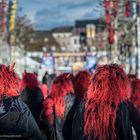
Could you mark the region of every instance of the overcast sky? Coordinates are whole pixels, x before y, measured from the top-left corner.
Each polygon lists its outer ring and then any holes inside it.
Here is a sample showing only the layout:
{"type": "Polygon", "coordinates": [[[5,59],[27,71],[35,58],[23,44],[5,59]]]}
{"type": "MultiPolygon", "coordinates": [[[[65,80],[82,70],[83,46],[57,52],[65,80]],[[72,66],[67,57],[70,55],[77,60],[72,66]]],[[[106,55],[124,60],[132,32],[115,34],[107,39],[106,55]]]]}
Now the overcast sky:
{"type": "Polygon", "coordinates": [[[23,11],[19,14],[26,14],[29,19],[34,23],[36,28],[39,29],[49,29],[55,27],[69,25],[74,25],[74,21],[78,19],[95,19],[103,15],[103,7],[98,4],[101,3],[102,0],[19,0],[18,3],[18,7],[22,7],[23,11]]]}

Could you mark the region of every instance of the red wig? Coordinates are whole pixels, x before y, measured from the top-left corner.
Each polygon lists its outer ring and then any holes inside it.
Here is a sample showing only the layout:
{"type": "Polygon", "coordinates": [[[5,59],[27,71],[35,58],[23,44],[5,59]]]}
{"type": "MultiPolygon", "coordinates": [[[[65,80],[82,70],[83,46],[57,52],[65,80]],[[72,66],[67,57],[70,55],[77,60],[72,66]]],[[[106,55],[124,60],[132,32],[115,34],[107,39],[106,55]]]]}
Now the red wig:
{"type": "Polygon", "coordinates": [[[131,81],[131,85],[132,91],[131,98],[130,98],[134,105],[137,109],[140,115],[140,80],[136,79],[136,80],[131,81]]]}
{"type": "Polygon", "coordinates": [[[64,75],[69,78],[70,78],[71,81],[73,85],[74,91],[75,94],[76,85],[75,76],[71,73],[65,73],[62,75],[64,75]]]}
{"type": "Polygon", "coordinates": [[[114,65],[106,65],[99,67],[96,69],[90,84],[87,94],[87,101],[85,105],[84,120],[85,125],[84,126],[84,132],[89,138],[91,134],[94,133],[94,139],[98,138],[100,140],[108,140],[110,136],[112,140],[116,140],[116,125],[115,127],[116,119],[116,114],[118,107],[119,104],[124,101],[128,99],[129,99],[131,90],[130,82],[127,75],[126,74],[118,65],[112,64],[114,65]]]}
{"type": "Polygon", "coordinates": [[[75,75],[75,84],[76,82],[75,87],[75,92],[79,101],[80,101],[84,98],[86,97],[87,91],[91,81],[91,76],[90,72],[89,72],[85,70],[83,71],[81,71],[75,75]]]}
{"type": "Polygon", "coordinates": [[[1,63],[0,68],[0,100],[2,100],[4,96],[9,97],[18,96],[20,91],[19,79],[17,75],[14,71],[13,68],[14,68],[14,64],[13,66],[9,66],[3,65],[1,63]]]}
{"type": "Polygon", "coordinates": [[[64,116],[65,108],[65,102],[64,97],[70,94],[71,93],[73,93],[73,85],[71,79],[69,78],[69,74],[63,74],[59,76],[53,81],[53,82],[50,92],[50,96],[53,98],[55,106],[56,113],[57,117],[62,118],[64,116]]]}
{"type": "Polygon", "coordinates": [[[22,78],[23,86],[24,87],[26,87],[30,89],[33,89],[39,86],[39,84],[36,74],[32,73],[27,73],[26,71],[23,75],[23,80],[22,78]]]}

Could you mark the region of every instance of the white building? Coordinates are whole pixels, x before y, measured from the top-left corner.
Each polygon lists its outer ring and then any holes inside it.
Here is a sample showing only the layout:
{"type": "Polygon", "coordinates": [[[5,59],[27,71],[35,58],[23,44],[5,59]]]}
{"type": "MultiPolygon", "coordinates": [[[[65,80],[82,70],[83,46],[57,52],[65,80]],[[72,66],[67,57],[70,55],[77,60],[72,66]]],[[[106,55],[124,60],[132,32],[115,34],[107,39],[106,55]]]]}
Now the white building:
{"type": "Polygon", "coordinates": [[[72,50],[70,51],[76,52],[80,50],[80,36],[78,35],[72,35],[70,39],[71,48],[72,50]]]}
{"type": "Polygon", "coordinates": [[[60,46],[62,53],[63,51],[66,52],[64,51],[73,52],[78,51],[80,47],[80,37],[79,35],[75,35],[73,32],[73,27],[63,27],[59,28],[56,28],[52,30],[52,34],[53,36],[60,45],[61,47],[60,46]]]}

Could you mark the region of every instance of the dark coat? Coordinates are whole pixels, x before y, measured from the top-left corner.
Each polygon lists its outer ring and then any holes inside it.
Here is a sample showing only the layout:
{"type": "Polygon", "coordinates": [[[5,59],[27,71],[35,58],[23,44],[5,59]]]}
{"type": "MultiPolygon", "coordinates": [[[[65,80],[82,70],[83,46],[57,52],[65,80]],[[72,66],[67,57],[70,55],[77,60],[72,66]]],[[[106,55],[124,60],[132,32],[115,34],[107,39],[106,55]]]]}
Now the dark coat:
{"type": "MultiPolygon", "coordinates": [[[[132,125],[135,131],[137,136],[137,140],[140,140],[140,117],[137,111],[133,105],[132,103],[128,102],[122,102],[118,107],[116,125],[116,130],[117,140],[133,140],[132,127],[132,125]]],[[[82,102],[78,107],[78,109],[77,109],[73,119],[72,130],[72,140],[88,140],[87,136],[83,134],[85,133],[83,132],[84,126],[84,118],[83,120],[84,108],[85,102],[82,102]]],[[[93,135],[92,133],[90,139],[93,140],[93,135]]],[[[93,130],[94,132],[94,127],[93,130]]]]}
{"type": "Polygon", "coordinates": [[[40,121],[40,115],[42,108],[42,103],[44,99],[42,92],[40,89],[41,88],[36,87],[36,88],[32,90],[27,88],[26,88],[23,90],[21,95],[20,96],[21,100],[27,105],[31,112],[37,123],[40,128],[42,127],[42,123],[40,121]]]}
{"type": "Polygon", "coordinates": [[[26,140],[30,139],[31,140],[42,140],[44,139],[39,128],[38,127],[30,111],[26,105],[17,97],[12,97],[14,98],[10,98],[4,99],[4,100],[0,102],[0,140],[13,140],[17,139],[22,140],[22,139],[26,140]]]}
{"type": "Polygon", "coordinates": [[[51,126],[47,120],[45,120],[46,130],[46,135],[47,135],[49,140],[71,140],[72,126],[73,115],[74,115],[77,104],[76,98],[74,94],[71,94],[65,97],[65,104],[66,106],[64,116],[65,117],[61,118],[61,119],[56,116],[55,111],[55,106],[53,110],[54,124],[52,125],[51,126]]]}

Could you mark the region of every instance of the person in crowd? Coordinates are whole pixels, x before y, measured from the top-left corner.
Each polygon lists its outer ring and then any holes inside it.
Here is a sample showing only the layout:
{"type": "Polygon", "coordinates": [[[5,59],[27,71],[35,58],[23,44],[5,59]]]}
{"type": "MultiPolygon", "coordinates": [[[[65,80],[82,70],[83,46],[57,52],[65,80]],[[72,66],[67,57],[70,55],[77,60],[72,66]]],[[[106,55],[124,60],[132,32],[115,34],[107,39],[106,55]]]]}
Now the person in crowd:
{"type": "Polygon", "coordinates": [[[5,66],[7,65],[0,64],[0,139],[5,140],[18,140],[16,139],[23,140],[29,140],[27,139],[34,140],[42,140],[44,139],[37,124],[32,115],[32,114],[26,105],[21,101],[19,97],[20,93],[20,81],[15,71],[14,70],[14,65],[10,66],[5,66]]]}
{"type": "Polygon", "coordinates": [[[40,84],[40,86],[44,99],[47,98],[49,92],[48,85],[46,84],[40,84]]]}
{"type": "Polygon", "coordinates": [[[49,96],[49,91],[53,82],[53,81],[56,77],[56,75],[54,73],[50,75],[49,76],[45,73],[47,76],[44,76],[43,78],[44,80],[42,80],[47,82],[43,82],[40,86],[45,100],[46,97],[47,99],[48,94],[49,96]],[[45,79],[46,79],[47,80],[45,80],[45,79]]]}
{"type": "Polygon", "coordinates": [[[50,86],[49,90],[51,88],[52,84],[56,77],[56,75],[57,74],[53,73],[51,74],[50,75],[50,81],[49,88],[50,86]]]}
{"type": "Polygon", "coordinates": [[[112,65],[104,65],[97,68],[94,73],[87,93],[87,97],[85,101],[81,102],[75,114],[73,119],[72,130],[72,140],[133,140],[132,127],[134,128],[137,136],[137,139],[140,139],[140,117],[137,111],[133,105],[129,100],[131,92],[131,88],[129,79],[125,72],[124,72],[122,68],[115,64],[110,64],[112,65]]]}
{"type": "Polygon", "coordinates": [[[25,72],[23,75],[23,77],[22,81],[24,89],[23,90],[20,96],[21,100],[28,106],[34,117],[39,127],[41,128],[42,126],[40,119],[40,114],[42,109],[42,105],[44,98],[43,99],[43,94],[40,88],[39,87],[39,83],[37,78],[35,74],[33,73],[29,73],[25,72]]]}
{"type": "Polygon", "coordinates": [[[71,139],[71,135],[70,131],[71,131],[73,115],[73,111],[75,108],[73,106],[75,99],[74,91],[72,82],[69,76],[71,75],[69,74],[62,74],[59,76],[55,78],[57,79],[54,80],[51,88],[49,97],[46,98],[43,104],[43,109],[41,117],[44,121],[46,125],[46,135],[47,135],[49,140],[67,140],[71,139]],[[71,121],[71,125],[70,123],[71,121]]]}
{"type": "Polygon", "coordinates": [[[50,77],[52,81],[56,78],[56,74],[54,73],[53,72],[50,76],[50,77]]]}
{"type": "Polygon", "coordinates": [[[131,82],[132,81],[137,79],[137,76],[134,74],[129,74],[128,76],[131,82]]]}
{"type": "Polygon", "coordinates": [[[42,83],[43,85],[47,85],[48,89],[48,92],[50,90],[52,83],[53,80],[55,79],[56,75],[54,74],[49,75],[48,72],[45,72],[44,77],[43,75],[42,83]]]}
{"type": "Polygon", "coordinates": [[[42,79],[42,83],[44,84],[48,84],[48,79],[49,75],[47,71],[46,71],[42,79]]]}
{"type": "Polygon", "coordinates": [[[86,70],[85,70],[78,72],[75,76],[75,93],[77,96],[78,101],[80,102],[86,97],[87,91],[91,81],[91,76],[92,76],[90,72],[86,70]]]}
{"type": "MultiPolygon", "coordinates": [[[[129,76],[129,78],[131,82],[131,98],[130,98],[132,103],[133,103],[137,110],[140,116],[140,80],[136,78],[137,77],[132,75],[130,78],[129,76]]],[[[133,135],[136,137],[136,132],[135,132],[133,128],[133,135]]],[[[137,140],[135,137],[135,139],[133,140],[137,140]]]]}
{"type": "Polygon", "coordinates": [[[132,92],[131,97],[132,98],[130,98],[132,102],[137,109],[137,110],[139,113],[140,115],[140,80],[138,79],[134,79],[136,80],[131,81],[132,92]]]}

